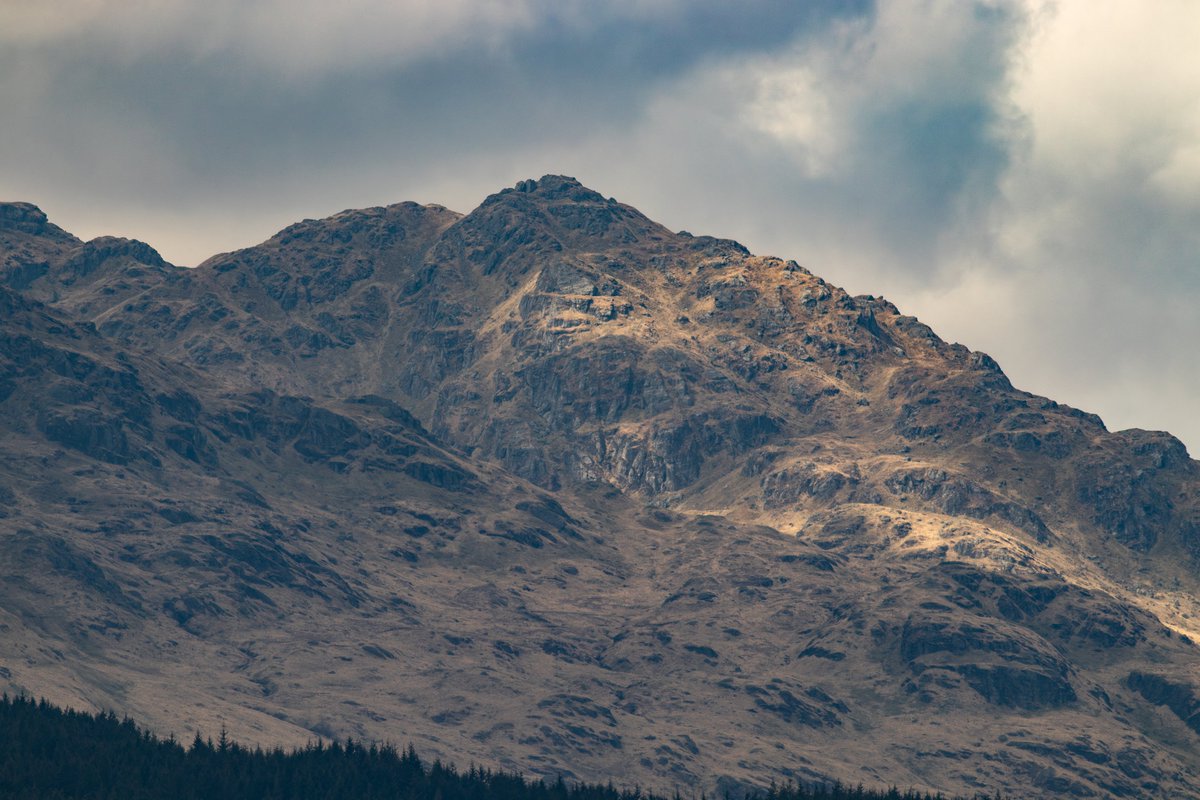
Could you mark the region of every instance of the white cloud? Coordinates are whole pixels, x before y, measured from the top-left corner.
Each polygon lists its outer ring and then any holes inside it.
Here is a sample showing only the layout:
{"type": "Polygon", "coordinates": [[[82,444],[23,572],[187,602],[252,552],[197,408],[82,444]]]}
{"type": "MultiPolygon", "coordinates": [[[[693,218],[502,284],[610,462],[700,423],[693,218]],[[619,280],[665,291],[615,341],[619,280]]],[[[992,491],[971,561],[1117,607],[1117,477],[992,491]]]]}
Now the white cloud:
{"type": "Polygon", "coordinates": [[[744,111],[745,122],[752,128],[775,139],[788,151],[805,174],[812,177],[831,175],[837,168],[837,159],[850,132],[840,128],[828,93],[822,85],[818,72],[806,65],[789,68],[766,70],[752,77],[753,87],[752,100],[744,111]]]}

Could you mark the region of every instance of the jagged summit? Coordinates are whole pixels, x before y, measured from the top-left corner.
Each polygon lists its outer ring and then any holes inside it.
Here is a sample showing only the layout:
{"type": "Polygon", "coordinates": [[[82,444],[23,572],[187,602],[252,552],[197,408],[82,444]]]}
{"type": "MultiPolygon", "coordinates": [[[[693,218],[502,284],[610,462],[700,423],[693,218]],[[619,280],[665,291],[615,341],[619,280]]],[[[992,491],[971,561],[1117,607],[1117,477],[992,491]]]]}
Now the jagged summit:
{"type": "Polygon", "coordinates": [[[25,202],[0,202],[0,232],[8,231],[35,235],[50,238],[73,239],[61,229],[49,222],[46,214],[34,204],[25,202]]]}
{"type": "Polygon", "coordinates": [[[576,202],[605,202],[604,197],[599,193],[583,185],[574,177],[559,175],[548,174],[537,180],[529,179],[520,181],[511,189],[503,189],[497,195],[502,195],[514,191],[519,193],[530,194],[552,200],[570,200],[576,202]]]}
{"type": "Polygon", "coordinates": [[[67,256],[63,272],[69,274],[71,280],[88,276],[102,265],[112,268],[114,262],[128,263],[132,262],[153,268],[165,268],[170,266],[153,247],[139,240],[110,236],[102,236],[90,240],[74,250],[67,256]]]}
{"type": "Polygon", "coordinates": [[[25,232],[37,233],[44,229],[48,220],[44,212],[34,204],[26,202],[0,202],[0,228],[5,229],[21,230],[25,232]]]}
{"type": "MultiPolygon", "coordinates": [[[[516,185],[489,196],[481,205],[481,209],[495,203],[519,202],[519,198],[510,197],[514,194],[532,195],[533,201],[574,207],[585,206],[597,209],[619,209],[621,214],[639,222],[637,227],[670,241],[677,246],[683,246],[693,250],[715,246],[729,248],[743,255],[750,255],[748,249],[736,241],[708,236],[695,236],[685,231],[674,234],[645,217],[641,212],[612,198],[606,198],[598,192],[583,185],[575,178],[561,175],[546,175],[541,178],[519,181],[516,185]]],[[[592,233],[607,227],[593,222],[591,226],[577,224],[581,215],[577,210],[566,214],[561,211],[556,216],[562,218],[569,227],[582,227],[585,232],[592,233]]]]}
{"type": "Polygon", "coordinates": [[[405,235],[409,227],[420,224],[423,219],[430,216],[456,218],[460,216],[439,205],[422,205],[412,202],[402,202],[397,204],[361,209],[348,209],[323,219],[307,219],[289,226],[273,236],[267,241],[283,245],[299,242],[349,243],[355,240],[378,247],[405,235]]]}
{"type": "Polygon", "coordinates": [[[316,735],[413,741],[430,755],[547,775],[724,791],[786,779],[878,780],[959,793],[985,789],[1023,796],[1188,796],[1200,791],[1193,638],[1200,634],[1200,467],[1169,434],[1106,430],[1099,418],[1014,388],[991,357],[952,343],[882,298],[850,295],[788,260],[754,255],[736,242],[669,230],[570,178],[550,175],[492,195],[468,214],[409,203],[355,210],[293,224],[259,245],[215,256],[193,270],[171,267],[146,244],[106,237],[85,244],[57,230],[31,206],[3,206],[0,263],[0,655],[0,686],[132,713],[170,732],[226,727],[245,740],[302,742],[316,735]]]}
{"type": "Polygon", "coordinates": [[[462,219],[447,242],[451,248],[468,250],[477,260],[477,253],[491,249],[488,243],[498,243],[502,248],[483,265],[485,273],[491,273],[498,261],[520,250],[533,248],[560,251],[578,248],[596,248],[604,245],[664,242],[675,237],[668,230],[650,220],[634,208],[620,203],[583,186],[573,178],[549,175],[537,180],[527,180],[486,198],[481,205],[462,219]]]}

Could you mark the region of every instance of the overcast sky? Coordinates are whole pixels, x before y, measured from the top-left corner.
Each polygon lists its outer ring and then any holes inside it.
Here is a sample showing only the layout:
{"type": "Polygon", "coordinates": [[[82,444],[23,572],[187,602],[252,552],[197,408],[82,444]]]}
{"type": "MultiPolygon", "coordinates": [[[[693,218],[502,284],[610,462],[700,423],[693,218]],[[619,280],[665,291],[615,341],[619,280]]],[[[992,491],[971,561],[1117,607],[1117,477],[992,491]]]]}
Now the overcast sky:
{"type": "Polygon", "coordinates": [[[468,211],[488,194],[523,178],[565,172],[675,228],[736,238],[756,252],[792,258],[852,292],[886,296],[951,339],[994,355],[1018,386],[1097,413],[1113,428],[1170,429],[1200,455],[1200,7],[1196,0],[888,0],[884,2],[716,0],[0,0],[0,198],[36,202],[60,225],[85,238],[107,233],[144,239],[178,265],[260,241],[295,219],[410,199],[468,211]]]}

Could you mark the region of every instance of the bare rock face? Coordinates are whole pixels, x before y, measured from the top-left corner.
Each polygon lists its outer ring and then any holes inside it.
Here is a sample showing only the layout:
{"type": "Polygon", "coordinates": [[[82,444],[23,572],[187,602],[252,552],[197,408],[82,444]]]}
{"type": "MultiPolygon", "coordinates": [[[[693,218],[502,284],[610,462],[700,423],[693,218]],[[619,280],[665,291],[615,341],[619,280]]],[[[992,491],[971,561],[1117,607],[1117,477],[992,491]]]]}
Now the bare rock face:
{"type": "Polygon", "coordinates": [[[0,231],[31,235],[51,239],[65,240],[69,241],[74,238],[67,235],[48,221],[47,215],[39,208],[31,203],[19,202],[0,203],[0,231]]]}
{"type": "Polygon", "coordinates": [[[1165,706],[1190,729],[1200,734],[1200,698],[1197,697],[1195,687],[1188,683],[1176,682],[1158,675],[1134,671],[1129,675],[1126,682],[1128,687],[1142,695],[1148,701],[1158,706],[1165,706]]]}
{"type": "Polygon", "coordinates": [[[63,264],[64,282],[85,278],[113,259],[125,259],[152,268],[162,268],[168,266],[155,249],[141,241],[105,236],[94,239],[72,251],[63,264]]]}
{"type": "Polygon", "coordinates": [[[1015,389],[992,358],[946,341],[881,297],[851,296],[790,261],[753,255],[736,242],[672,231],[568,178],[549,175],[494,194],[468,215],[408,202],[298,222],[259,245],[177,269],[144,243],[109,236],[81,243],[28,203],[0,204],[0,687],[82,706],[119,709],[177,736],[224,727],[244,741],[298,743],[317,735],[412,741],[426,755],[543,775],[702,791],[822,779],[1043,797],[1191,796],[1200,792],[1194,641],[1200,612],[1200,471],[1177,440],[1165,433],[1107,431],[1100,418],[1015,389]]]}
{"type": "Polygon", "coordinates": [[[51,264],[60,261],[66,252],[80,244],[79,240],[49,222],[47,216],[41,209],[30,203],[0,203],[0,277],[5,285],[20,290],[26,290],[50,271],[51,264]]]}

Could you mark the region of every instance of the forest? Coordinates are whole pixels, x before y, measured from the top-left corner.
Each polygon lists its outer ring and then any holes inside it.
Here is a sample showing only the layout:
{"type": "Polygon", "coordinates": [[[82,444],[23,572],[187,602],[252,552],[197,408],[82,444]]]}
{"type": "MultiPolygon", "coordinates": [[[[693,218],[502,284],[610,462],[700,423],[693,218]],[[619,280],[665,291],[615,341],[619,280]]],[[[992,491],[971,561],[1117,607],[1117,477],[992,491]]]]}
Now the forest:
{"type": "MultiPolygon", "coordinates": [[[[16,800],[244,800],[683,800],[629,788],[529,779],[517,774],[471,767],[464,772],[438,761],[424,763],[411,745],[406,748],[350,741],[317,741],[293,750],[247,748],[221,732],[216,742],[198,735],[186,745],[171,737],[161,738],[110,712],[96,714],[59,708],[45,701],[5,695],[0,702],[0,798],[16,800]]],[[[808,786],[789,784],[772,786],[750,796],[750,800],[950,800],[941,795],[836,784],[808,786]]]]}

